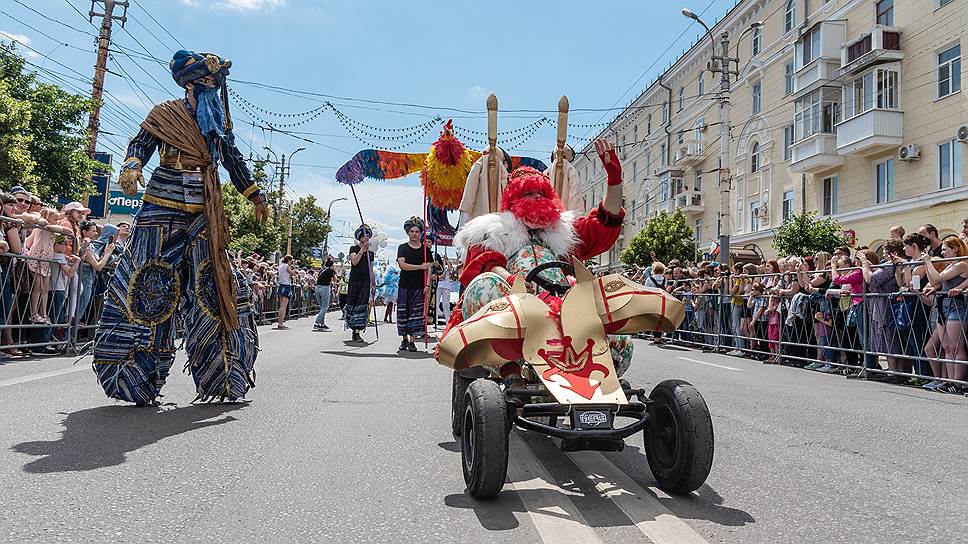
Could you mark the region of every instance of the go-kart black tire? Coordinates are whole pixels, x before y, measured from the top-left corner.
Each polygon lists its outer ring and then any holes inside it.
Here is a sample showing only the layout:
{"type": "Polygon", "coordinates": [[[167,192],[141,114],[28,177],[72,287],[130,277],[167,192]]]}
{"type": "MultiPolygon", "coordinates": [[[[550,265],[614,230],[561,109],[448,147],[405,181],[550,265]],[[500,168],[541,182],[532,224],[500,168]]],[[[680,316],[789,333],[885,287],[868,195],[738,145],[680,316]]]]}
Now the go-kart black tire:
{"type": "Polygon", "coordinates": [[[643,432],[645,449],[650,468],[660,488],[672,494],[687,494],[699,488],[705,481],[711,469],[714,450],[714,437],[712,423],[708,408],[701,394],[690,383],[680,380],[666,380],[655,386],[649,397],[648,411],[650,422],[643,432]]]}
{"type": "Polygon", "coordinates": [[[452,398],[452,432],[455,437],[460,437],[464,416],[464,404],[465,394],[468,387],[474,380],[473,378],[465,378],[455,371],[453,373],[452,398]]]}
{"type": "Polygon", "coordinates": [[[507,404],[499,385],[493,381],[485,379],[477,379],[469,385],[465,394],[465,406],[461,437],[462,470],[468,494],[475,498],[494,498],[503,487],[507,472],[509,440],[507,404]]]}

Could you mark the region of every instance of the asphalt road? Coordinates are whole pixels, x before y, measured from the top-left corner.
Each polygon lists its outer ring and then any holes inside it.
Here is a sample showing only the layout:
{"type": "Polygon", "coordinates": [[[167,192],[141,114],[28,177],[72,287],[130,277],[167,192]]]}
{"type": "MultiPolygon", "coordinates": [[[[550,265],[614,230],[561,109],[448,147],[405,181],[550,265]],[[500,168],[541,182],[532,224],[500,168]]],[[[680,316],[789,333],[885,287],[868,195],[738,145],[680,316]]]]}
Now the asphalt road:
{"type": "Polygon", "coordinates": [[[514,430],[508,483],[497,500],[478,502],[464,495],[459,452],[449,429],[450,373],[425,353],[397,356],[395,329],[381,325],[381,340],[363,348],[346,344],[347,332],[316,333],[305,318],[286,332],[262,328],[257,385],[246,404],[192,406],[191,377],[173,373],[160,408],[132,408],[103,397],[87,359],[73,366],[70,358],[7,362],[0,366],[0,538],[8,542],[548,542],[700,542],[817,543],[968,542],[968,433],[968,398],[858,381],[637,341],[634,365],[626,376],[634,385],[649,388],[663,379],[682,378],[696,385],[712,410],[716,437],[715,463],[706,485],[688,497],[671,497],[656,488],[636,435],[623,453],[562,453],[551,439],[514,430]]]}

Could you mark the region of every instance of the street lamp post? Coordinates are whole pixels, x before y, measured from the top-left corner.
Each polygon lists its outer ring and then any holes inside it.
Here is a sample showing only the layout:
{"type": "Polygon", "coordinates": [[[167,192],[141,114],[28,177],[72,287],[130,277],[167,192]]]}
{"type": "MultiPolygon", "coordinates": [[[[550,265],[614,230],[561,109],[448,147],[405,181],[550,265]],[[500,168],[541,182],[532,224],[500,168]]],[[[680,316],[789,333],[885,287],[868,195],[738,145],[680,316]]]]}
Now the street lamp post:
{"type": "MultiPolygon", "coordinates": [[[[699,16],[687,8],[682,8],[682,14],[686,17],[692,19],[704,27],[712,45],[712,53],[711,60],[707,66],[711,72],[720,74],[719,111],[720,139],[720,157],[719,176],[721,195],[721,201],[718,221],[720,234],[719,239],[720,254],[719,261],[729,264],[730,258],[730,224],[729,220],[730,190],[731,180],[729,158],[730,105],[730,75],[739,75],[739,71],[731,68],[734,62],[738,67],[739,58],[729,56],[729,37],[727,32],[723,31],[721,35],[721,55],[716,56],[715,41],[711,29],[699,16]]],[[[762,22],[754,22],[741,34],[737,42],[749,31],[762,26],[762,22]]]]}
{"type": "Polygon", "coordinates": [[[335,202],[349,200],[345,197],[341,197],[332,200],[329,204],[327,209],[326,222],[326,235],[324,244],[323,255],[324,263],[326,258],[328,258],[328,242],[331,212],[331,208],[335,202]]]}
{"type": "MultiPolygon", "coordinates": [[[[289,222],[287,246],[286,254],[291,254],[293,221],[292,214],[292,202],[290,199],[288,208],[289,212],[289,222]]],[[[285,188],[286,164],[285,165],[286,157],[283,153],[282,160],[280,178],[280,198],[285,199],[285,188]]],[[[304,150],[307,148],[301,147],[292,152],[289,156],[290,170],[292,164],[294,155],[299,152],[304,150]]]]}

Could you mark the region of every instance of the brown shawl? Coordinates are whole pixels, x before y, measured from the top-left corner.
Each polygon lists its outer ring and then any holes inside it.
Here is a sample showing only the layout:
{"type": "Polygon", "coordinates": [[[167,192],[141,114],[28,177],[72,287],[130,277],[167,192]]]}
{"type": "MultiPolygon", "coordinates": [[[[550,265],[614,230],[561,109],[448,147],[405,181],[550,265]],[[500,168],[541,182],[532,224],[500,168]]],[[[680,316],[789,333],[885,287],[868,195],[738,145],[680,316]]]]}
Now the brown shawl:
{"type": "Polygon", "coordinates": [[[200,169],[203,174],[207,240],[209,244],[209,257],[214,274],[223,326],[227,332],[239,329],[236,302],[236,287],[230,261],[228,257],[229,237],[217,167],[213,165],[208,146],[197,125],[195,119],[179,99],[162,103],[153,108],[141,126],[153,136],[178,149],[182,166],[188,170],[200,169]]]}

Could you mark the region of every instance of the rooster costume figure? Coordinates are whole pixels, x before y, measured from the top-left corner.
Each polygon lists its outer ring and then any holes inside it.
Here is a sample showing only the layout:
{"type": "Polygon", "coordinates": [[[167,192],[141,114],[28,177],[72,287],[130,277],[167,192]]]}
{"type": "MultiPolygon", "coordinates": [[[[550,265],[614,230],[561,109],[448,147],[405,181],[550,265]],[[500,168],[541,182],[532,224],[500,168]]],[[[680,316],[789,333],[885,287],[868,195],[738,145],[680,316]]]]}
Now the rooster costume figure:
{"type": "MultiPolygon", "coordinates": [[[[486,304],[508,295],[517,274],[525,275],[540,264],[555,261],[569,261],[572,256],[582,261],[608,251],[619,238],[624,217],[622,206],[622,172],[620,163],[612,145],[602,139],[594,143],[607,173],[608,187],[602,202],[587,215],[579,217],[574,211],[565,210],[547,175],[529,167],[521,167],[512,172],[501,196],[501,211],[476,217],[461,228],[453,240],[465,263],[460,279],[465,291],[449,322],[445,335],[466,316],[471,316],[486,304]]],[[[627,369],[631,358],[631,344],[626,337],[612,336],[610,345],[617,372],[621,374],[627,369]]],[[[540,273],[544,279],[561,284],[566,280],[559,269],[550,269],[540,273]]],[[[561,302],[549,299],[545,301],[553,308],[561,302]]]]}

